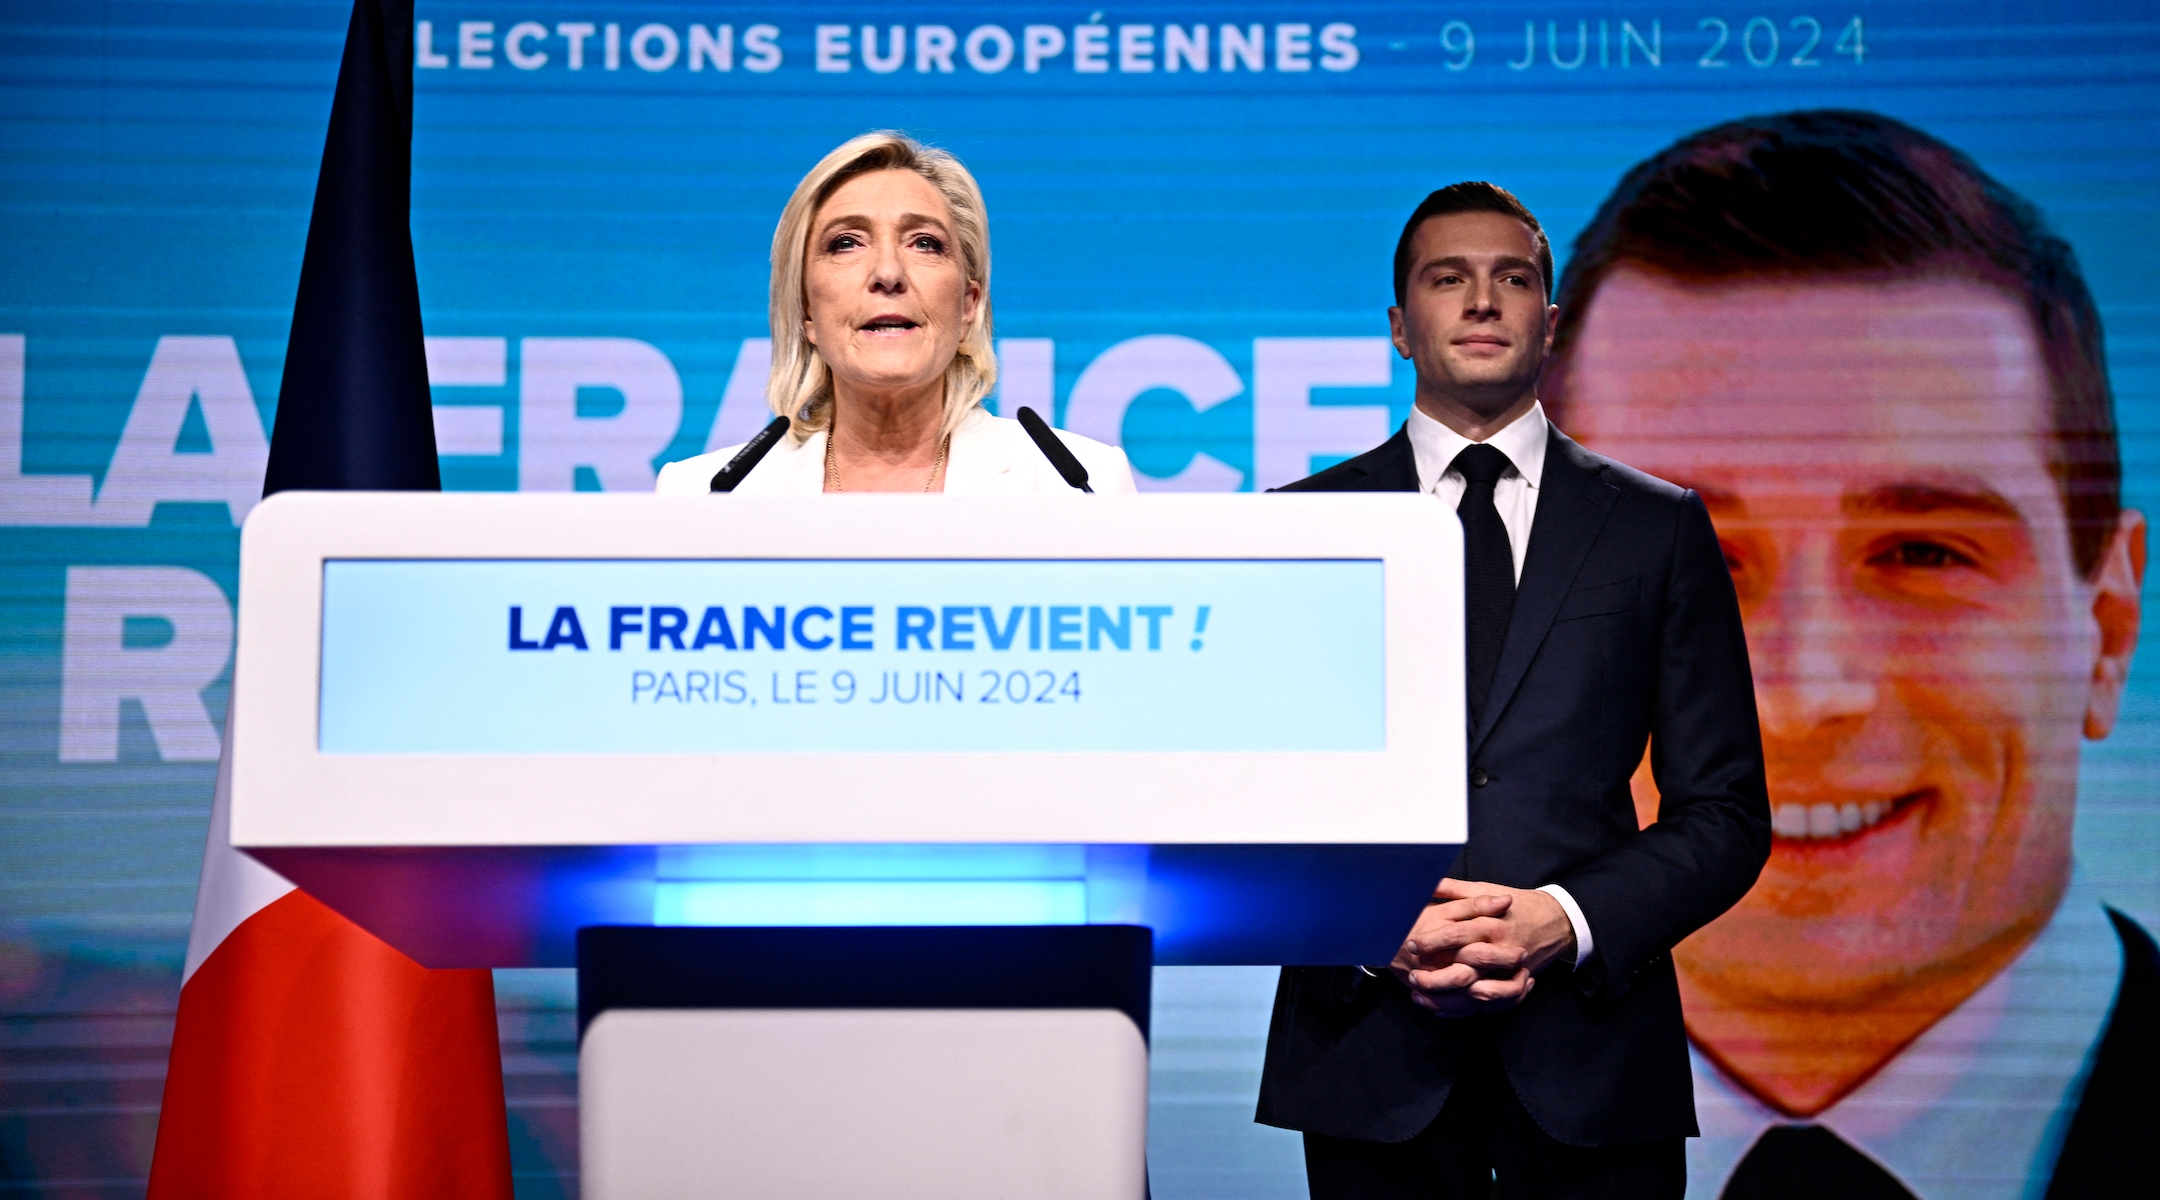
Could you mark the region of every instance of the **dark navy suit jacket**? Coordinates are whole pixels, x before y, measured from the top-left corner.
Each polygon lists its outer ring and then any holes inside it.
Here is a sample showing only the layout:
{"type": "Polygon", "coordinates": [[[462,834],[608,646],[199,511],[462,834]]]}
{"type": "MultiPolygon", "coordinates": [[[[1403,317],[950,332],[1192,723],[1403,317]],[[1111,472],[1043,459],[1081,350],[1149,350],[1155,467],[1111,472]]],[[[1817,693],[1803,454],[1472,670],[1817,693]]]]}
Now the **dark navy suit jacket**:
{"type": "MultiPolygon", "coordinates": [[[[1493,686],[1469,740],[1469,839],[1451,875],[1526,889],[1559,882],[1579,903],[1596,949],[1581,968],[1554,963],[1521,1007],[1493,1016],[1445,1020],[1417,1007],[1392,975],[1367,976],[1352,968],[1287,968],[1278,987],[1257,1120],[1286,1128],[1386,1143],[1414,1138],[1440,1111],[1471,1038],[1492,1043],[1525,1110],[1556,1140],[1584,1146],[1622,1145],[1696,1133],[1690,1069],[1671,947],[1742,898],[1768,858],[1772,831],[1746,640],[1727,566],[1706,510],[1697,495],[1593,454],[1551,430],[1533,528],[1493,686]],[[1662,799],[1658,822],[1639,830],[1628,782],[1649,744],[1662,799]]],[[[1383,445],[1284,490],[1418,490],[1418,472],[1406,430],[1383,445]]]]}
{"type": "Polygon", "coordinates": [[[2160,950],[2146,931],[2128,916],[2109,908],[2108,914],[2123,948],[2124,968],[2111,1015],[2091,1054],[2086,1077],[2051,1178],[2045,1200],[2066,1200],[2133,1193],[2151,1183],[2151,1144],[2154,1129],[2160,1126],[2160,950]]]}

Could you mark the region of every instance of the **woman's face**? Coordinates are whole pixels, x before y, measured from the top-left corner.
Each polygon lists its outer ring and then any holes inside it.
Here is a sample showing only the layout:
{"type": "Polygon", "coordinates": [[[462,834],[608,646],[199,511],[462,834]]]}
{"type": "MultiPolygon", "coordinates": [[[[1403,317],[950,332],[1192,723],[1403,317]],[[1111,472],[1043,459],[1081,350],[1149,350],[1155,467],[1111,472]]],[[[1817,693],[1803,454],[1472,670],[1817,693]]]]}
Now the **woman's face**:
{"type": "Polygon", "coordinates": [[[830,367],[840,391],[897,391],[928,387],[939,382],[978,315],[982,288],[968,278],[948,206],[930,182],[911,170],[887,169],[854,177],[833,192],[814,214],[805,268],[806,334],[830,367]]]}

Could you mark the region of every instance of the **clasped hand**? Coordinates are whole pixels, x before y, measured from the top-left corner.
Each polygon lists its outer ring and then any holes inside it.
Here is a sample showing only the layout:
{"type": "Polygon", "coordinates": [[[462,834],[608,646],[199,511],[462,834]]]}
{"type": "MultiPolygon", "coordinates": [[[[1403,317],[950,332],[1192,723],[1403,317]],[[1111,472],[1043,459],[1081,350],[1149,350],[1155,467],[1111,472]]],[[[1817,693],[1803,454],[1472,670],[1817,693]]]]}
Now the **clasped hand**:
{"type": "Polygon", "coordinates": [[[1546,892],[1443,878],[1389,968],[1411,989],[1415,1002],[1445,1018],[1504,1010],[1522,1002],[1533,989],[1537,973],[1556,958],[1575,956],[1574,930],[1559,902],[1546,892]]]}

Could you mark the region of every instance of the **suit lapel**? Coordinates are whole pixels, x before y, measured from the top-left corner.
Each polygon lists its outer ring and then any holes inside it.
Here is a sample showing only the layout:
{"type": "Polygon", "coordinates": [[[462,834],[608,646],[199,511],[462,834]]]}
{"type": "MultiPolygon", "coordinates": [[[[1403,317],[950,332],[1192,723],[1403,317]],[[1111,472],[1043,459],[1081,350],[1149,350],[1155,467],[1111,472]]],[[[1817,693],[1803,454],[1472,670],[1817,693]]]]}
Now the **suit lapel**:
{"type": "Polygon", "coordinates": [[[2106,912],[2123,947],[2123,971],[2111,1013],[2091,1053],[2087,1073],[2052,1173],[2046,1200],[2074,1200],[2121,1191],[2115,1180],[2143,1177],[2148,1172],[2146,1146],[2150,1138],[2150,1115],[2160,1103],[2160,1045],[2150,1032],[2160,1025],[2160,951],[2149,934],[2131,918],[2111,908],[2106,912]]]}
{"type": "Polygon", "coordinates": [[[1597,478],[1597,463],[1588,453],[1553,427],[1549,433],[1542,483],[1528,550],[1509,625],[1489,695],[1467,748],[1474,755],[1508,705],[1549,629],[1590,548],[1594,544],[1617,497],[1617,491],[1597,478]]]}
{"type": "Polygon", "coordinates": [[[1368,469],[1364,477],[1347,486],[1345,490],[1402,491],[1421,491],[1414,450],[1408,436],[1406,423],[1386,442],[1361,458],[1360,463],[1368,469]]]}
{"type": "Polygon", "coordinates": [[[1009,446],[1001,435],[1010,430],[1017,431],[1017,425],[1002,426],[984,410],[978,407],[968,415],[953,432],[943,490],[951,494],[1002,494],[1012,489],[1002,478],[1013,473],[1015,455],[1025,453],[1040,458],[1040,452],[1030,443],[1023,448],[1016,437],[1009,446]]]}

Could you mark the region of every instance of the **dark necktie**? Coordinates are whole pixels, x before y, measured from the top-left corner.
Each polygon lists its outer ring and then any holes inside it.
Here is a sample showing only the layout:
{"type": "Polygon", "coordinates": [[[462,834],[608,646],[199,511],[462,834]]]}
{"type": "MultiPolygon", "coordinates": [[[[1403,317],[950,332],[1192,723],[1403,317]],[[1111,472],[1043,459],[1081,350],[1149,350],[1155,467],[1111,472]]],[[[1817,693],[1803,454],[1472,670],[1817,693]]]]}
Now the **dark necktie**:
{"type": "Polygon", "coordinates": [[[1450,464],[1467,482],[1458,510],[1465,537],[1466,688],[1471,720],[1477,722],[1490,689],[1511,615],[1516,586],[1513,555],[1508,533],[1495,504],[1495,484],[1512,463],[1499,449],[1483,443],[1467,446],[1450,464]]]}
{"type": "Polygon", "coordinates": [[[1825,1127],[1812,1125],[1783,1125],[1767,1129],[1740,1162],[1721,1193],[1721,1200],[1916,1200],[1913,1193],[1886,1170],[1825,1127]]]}

